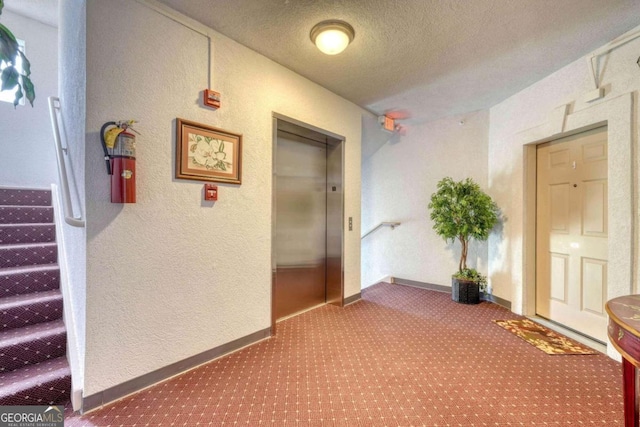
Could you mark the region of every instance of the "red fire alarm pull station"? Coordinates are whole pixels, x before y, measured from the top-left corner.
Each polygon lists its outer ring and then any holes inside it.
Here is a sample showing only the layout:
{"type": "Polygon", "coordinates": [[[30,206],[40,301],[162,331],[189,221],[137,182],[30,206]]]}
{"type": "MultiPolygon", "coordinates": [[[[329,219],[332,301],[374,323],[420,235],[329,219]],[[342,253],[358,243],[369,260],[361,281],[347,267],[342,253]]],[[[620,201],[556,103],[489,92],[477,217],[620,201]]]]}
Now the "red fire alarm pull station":
{"type": "Polygon", "coordinates": [[[216,186],[212,184],[205,184],[204,193],[204,199],[207,201],[217,201],[218,199],[218,191],[217,186],[216,186]]]}
{"type": "Polygon", "coordinates": [[[204,105],[212,108],[216,109],[220,108],[221,102],[221,98],[220,93],[214,91],[209,89],[205,89],[204,91],[203,100],[204,105]]]}

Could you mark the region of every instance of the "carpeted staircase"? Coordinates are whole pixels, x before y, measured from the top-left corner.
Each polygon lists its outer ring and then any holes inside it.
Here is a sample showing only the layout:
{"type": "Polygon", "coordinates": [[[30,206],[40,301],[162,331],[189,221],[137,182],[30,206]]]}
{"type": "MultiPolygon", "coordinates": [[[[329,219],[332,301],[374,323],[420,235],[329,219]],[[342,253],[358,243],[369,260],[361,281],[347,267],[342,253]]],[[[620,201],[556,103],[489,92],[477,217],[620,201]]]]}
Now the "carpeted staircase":
{"type": "Polygon", "coordinates": [[[64,404],[70,400],[71,376],[66,356],[66,330],[63,321],[63,298],[59,288],[60,278],[53,209],[51,205],[51,190],[37,190],[0,188],[0,405],[35,405],[64,404]]]}

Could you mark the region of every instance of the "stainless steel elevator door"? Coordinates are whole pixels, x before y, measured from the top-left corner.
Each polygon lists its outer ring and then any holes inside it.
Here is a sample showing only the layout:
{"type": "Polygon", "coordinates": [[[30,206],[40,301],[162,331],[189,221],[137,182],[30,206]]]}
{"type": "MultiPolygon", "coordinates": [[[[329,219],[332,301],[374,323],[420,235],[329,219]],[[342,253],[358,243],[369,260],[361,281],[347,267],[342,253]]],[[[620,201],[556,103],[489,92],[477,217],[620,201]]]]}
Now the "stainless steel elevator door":
{"type": "Polygon", "coordinates": [[[277,135],[276,172],[276,221],[275,250],[276,260],[275,313],[276,319],[282,318],[326,302],[327,202],[327,145],[322,143],[285,132],[279,131],[277,135]]]}

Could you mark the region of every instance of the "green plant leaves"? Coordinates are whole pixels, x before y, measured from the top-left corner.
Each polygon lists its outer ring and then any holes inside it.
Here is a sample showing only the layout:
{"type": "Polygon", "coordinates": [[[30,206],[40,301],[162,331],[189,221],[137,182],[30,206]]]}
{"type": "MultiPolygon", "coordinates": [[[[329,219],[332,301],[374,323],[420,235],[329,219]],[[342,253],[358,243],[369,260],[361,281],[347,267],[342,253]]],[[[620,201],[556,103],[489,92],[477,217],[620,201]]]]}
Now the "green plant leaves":
{"type": "MultiPolygon", "coordinates": [[[[451,177],[446,177],[437,183],[437,191],[432,194],[428,207],[431,211],[430,218],[434,223],[433,228],[446,241],[458,239],[465,248],[471,238],[482,241],[487,239],[492,229],[498,220],[498,208],[494,201],[470,178],[460,181],[454,181],[451,177]]],[[[466,266],[466,251],[463,250],[460,266],[466,266]]]]}
{"type": "Polygon", "coordinates": [[[0,75],[0,80],[1,78],[2,83],[0,87],[0,91],[9,90],[14,89],[19,83],[19,74],[13,65],[9,65],[4,69],[0,75]]]}
{"type": "MultiPolygon", "coordinates": [[[[35,88],[33,83],[30,78],[31,70],[29,61],[22,51],[13,33],[4,25],[0,24],[0,62],[6,63],[7,65],[0,75],[0,91],[13,90],[17,87],[13,103],[15,108],[19,104],[20,100],[26,95],[32,107],[35,99],[35,88]],[[21,72],[16,67],[18,55],[22,63],[21,72]]],[[[3,0],[0,0],[0,15],[4,6],[3,0]]]]}
{"type": "Polygon", "coordinates": [[[20,85],[18,85],[18,88],[16,92],[13,104],[15,108],[19,103],[20,101],[23,97],[23,93],[22,89],[20,85]]]}
{"type": "MultiPolygon", "coordinates": [[[[25,76],[22,77],[23,84],[24,90],[25,88],[26,96],[27,100],[29,101],[32,107],[33,107],[33,102],[35,98],[35,89],[33,84],[30,78],[25,76]]],[[[16,105],[14,102],[14,106],[16,105]]]]}
{"type": "Polygon", "coordinates": [[[19,46],[16,39],[8,28],[1,24],[0,25],[0,60],[9,63],[9,62],[13,63],[15,59],[16,52],[20,51],[19,50],[19,46]]]}
{"type": "Polygon", "coordinates": [[[480,285],[480,290],[486,290],[487,281],[487,277],[483,275],[476,270],[472,268],[464,268],[458,272],[453,275],[456,279],[472,281],[480,285]]]}
{"type": "Polygon", "coordinates": [[[26,76],[30,76],[31,72],[30,67],[30,62],[21,50],[18,50],[18,54],[21,56],[22,62],[22,66],[23,74],[26,76]]]}

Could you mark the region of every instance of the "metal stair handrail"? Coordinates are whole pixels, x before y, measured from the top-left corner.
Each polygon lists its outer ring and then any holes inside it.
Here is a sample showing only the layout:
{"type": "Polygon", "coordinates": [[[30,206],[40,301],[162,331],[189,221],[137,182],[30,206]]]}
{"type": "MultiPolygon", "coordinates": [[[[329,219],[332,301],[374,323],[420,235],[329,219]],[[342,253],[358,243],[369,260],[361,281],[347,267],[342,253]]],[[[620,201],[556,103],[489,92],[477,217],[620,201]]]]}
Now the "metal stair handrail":
{"type": "Polygon", "coordinates": [[[58,121],[58,115],[55,110],[61,111],[60,98],[51,96],[48,99],[51,122],[53,131],[58,170],[62,195],[65,222],[70,225],[76,227],[85,227],[85,222],[82,218],[82,214],[75,216],[73,210],[70,194],[68,177],[64,155],[68,153],[68,148],[63,148],[62,146],[58,121]]]}
{"type": "Polygon", "coordinates": [[[399,222],[381,222],[381,223],[377,225],[377,226],[370,230],[361,237],[361,240],[378,229],[387,226],[391,228],[392,230],[396,227],[401,225],[401,223],[399,222]]]}

